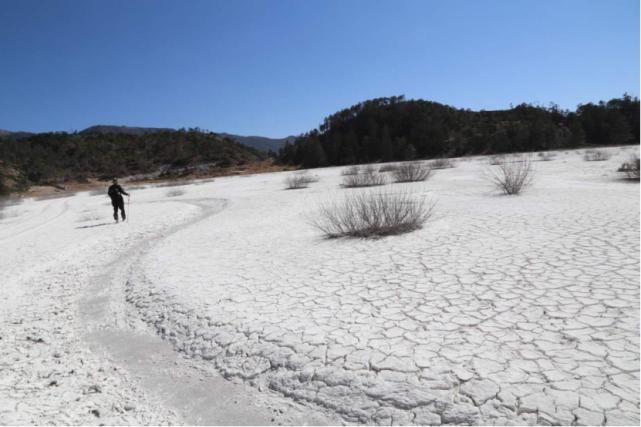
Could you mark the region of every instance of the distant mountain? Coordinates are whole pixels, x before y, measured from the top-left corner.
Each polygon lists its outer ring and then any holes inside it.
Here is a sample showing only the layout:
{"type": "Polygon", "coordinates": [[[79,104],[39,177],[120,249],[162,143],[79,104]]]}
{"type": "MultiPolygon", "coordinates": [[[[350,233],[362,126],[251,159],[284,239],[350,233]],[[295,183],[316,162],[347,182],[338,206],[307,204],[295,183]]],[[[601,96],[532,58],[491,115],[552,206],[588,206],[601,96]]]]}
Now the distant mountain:
{"type": "Polygon", "coordinates": [[[34,133],[28,132],[24,132],[20,131],[16,132],[2,129],[0,129],[0,138],[5,138],[14,139],[14,140],[26,138],[30,136],[34,135],[34,133]]]}
{"type": "Polygon", "coordinates": [[[253,148],[265,153],[271,151],[276,153],[288,142],[293,143],[297,137],[293,136],[289,136],[284,138],[272,138],[256,136],[243,136],[225,133],[220,133],[221,136],[229,138],[239,143],[253,148]]]}
{"type": "Polygon", "coordinates": [[[176,129],[166,128],[138,127],[123,126],[105,125],[96,125],[87,128],[79,132],[82,134],[96,133],[101,134],[115,134],[138,135],[136,136],[144,135],[149,133],[153,133],[170,131],[174,131],[176,129]]]}
{"type": "MultiPolygon", "coordinates": [[[[277,152],[288,142],[294,142],[296,137],[290,136],[283,138],[272,138],[257,136],[243,136],[226,133],[218,133],[220,136],[229,138],[234,141],[266,153],[270,151],[277,152]]],[[[79,133],[84,134],[92,133],[105,134],[110,133],[114,134],[141,135],[160,132],[173,131],[175,129],[167,128],[134,127],[124,126],[102,125],[97,125],[86,128],[79,133]]]]}
{"type": "MultiPolygon", "coordinates": [[[[225,137],[243,145],[253,148],[263,153],[273,152],[277,152],[284,147],[287,142],[293,143],[297,137],[291,136],[283,138],[272,138],[257,136],[244,136],[226,133],[216,133],[222,137],[225,137]]],[[[155,133],[176,131],[176,129],[168,128],[142,127],[107,125],[95,125],[82,130],[78,133],[83,135],[92,134],[115,134],[139,136],[155,133]]],[[[0,137],[14,139],[21,139],[29,137],[36,134],[29,132],[14,132],[0,129],[0,137]]]]}

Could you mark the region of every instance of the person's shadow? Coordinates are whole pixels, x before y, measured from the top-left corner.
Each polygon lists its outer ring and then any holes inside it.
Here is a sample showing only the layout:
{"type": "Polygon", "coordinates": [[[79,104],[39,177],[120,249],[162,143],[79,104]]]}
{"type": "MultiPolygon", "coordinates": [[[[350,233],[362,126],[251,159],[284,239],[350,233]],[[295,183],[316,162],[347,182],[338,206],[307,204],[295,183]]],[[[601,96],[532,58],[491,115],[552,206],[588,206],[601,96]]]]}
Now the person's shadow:
{"type": "Polygon", "coordinates": [[[115,224],[112,222],[107,222],[109,223],[104,223],[89,225],[81,226],[75,228],[77,229],[83,229],[99,227],[109,225],[115,224]]]}

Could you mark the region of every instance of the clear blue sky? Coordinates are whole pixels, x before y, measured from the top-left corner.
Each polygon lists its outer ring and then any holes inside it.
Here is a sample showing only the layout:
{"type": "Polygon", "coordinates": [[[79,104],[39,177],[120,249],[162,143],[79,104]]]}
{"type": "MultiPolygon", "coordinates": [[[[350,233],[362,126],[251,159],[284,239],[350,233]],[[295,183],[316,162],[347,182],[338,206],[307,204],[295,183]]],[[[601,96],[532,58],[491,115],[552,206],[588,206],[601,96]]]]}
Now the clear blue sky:
{"type": "Polygon", "coordinates": [[[521,102],[555,103],[573,110],[577,104],[620,96],[625,92],[639,96],[639,0],[417,0],[380,1],[364,0],[231,0],[223,1],[99,0],[0,0],[0,128],[33,131],[60,130],[71,131],[95,124],[180,127],[199,127],[215,131],[278,137],[304,132],[317,126],[323,118],[337,110],[369,98],[404,94],[408,98],[422,98],[470,109],[502,109],[521,102]]]}

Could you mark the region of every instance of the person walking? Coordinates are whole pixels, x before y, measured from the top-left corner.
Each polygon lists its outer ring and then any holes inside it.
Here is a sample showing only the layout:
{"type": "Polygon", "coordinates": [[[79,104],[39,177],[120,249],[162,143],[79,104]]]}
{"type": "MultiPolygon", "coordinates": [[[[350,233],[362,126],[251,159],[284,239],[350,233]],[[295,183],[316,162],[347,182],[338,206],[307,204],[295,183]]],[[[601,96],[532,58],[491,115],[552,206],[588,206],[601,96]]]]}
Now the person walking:
{"type": "Polygon", "coordinates": [[[125,221],[126,217],[124,202],[122,195],[130,196],[118,183],[117,177],[112,180],[112,185],[109,186],[108,190],[108,194],[111,200],[114,212],[113,214],[115,222],[118,222],[118,210],[120,210],[121,214],[122,221],[125,221]]]}

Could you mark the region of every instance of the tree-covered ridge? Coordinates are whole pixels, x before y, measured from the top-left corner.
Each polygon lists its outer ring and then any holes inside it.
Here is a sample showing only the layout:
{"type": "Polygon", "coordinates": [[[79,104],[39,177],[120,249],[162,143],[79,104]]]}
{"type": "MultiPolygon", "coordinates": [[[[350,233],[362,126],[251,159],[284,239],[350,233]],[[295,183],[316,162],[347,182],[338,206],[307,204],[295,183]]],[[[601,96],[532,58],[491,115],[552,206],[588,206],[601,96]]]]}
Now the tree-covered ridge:
{"type": "Polygon", "coordinates": [[[606,102],[582,104],[573,112],[560,109],[556,106],[544,107],[522,104],[508,110],[492,111],[474,111],[456,108],[425,100],[405,100],[403,96],[369,100],[340,111],[326,118],[319,128],[299,137],[294,144],[289,144],[279,151],[278,161],[288,164],[298,164],[307,167],[450,156],[530,151],[591,145],[625,144],[639,142],[639,99],[626,95],[606,102]]]}
{"type": "Polygon", "coordinates": [[[261,159],[263,155],[257,151],[215,134],[189,129],[190,130],[166,131],[136,135],[119,133],[70,133],[60,132],[36,134],[22,139],[0,138],[0,160],[4,166],[14,168],[22,173],[26,184],[47,184],[72,180],[77,181],[93,178],[130,175],[157,171],[162,167],[179,168],[207,163],[222,167],[226,167],[261,159]]]}

